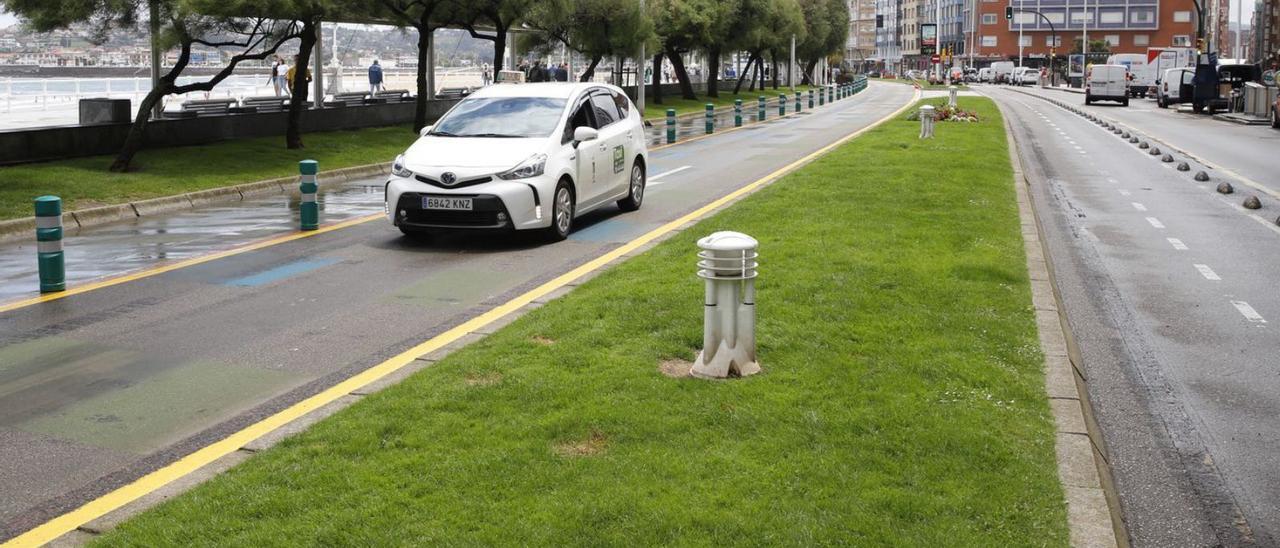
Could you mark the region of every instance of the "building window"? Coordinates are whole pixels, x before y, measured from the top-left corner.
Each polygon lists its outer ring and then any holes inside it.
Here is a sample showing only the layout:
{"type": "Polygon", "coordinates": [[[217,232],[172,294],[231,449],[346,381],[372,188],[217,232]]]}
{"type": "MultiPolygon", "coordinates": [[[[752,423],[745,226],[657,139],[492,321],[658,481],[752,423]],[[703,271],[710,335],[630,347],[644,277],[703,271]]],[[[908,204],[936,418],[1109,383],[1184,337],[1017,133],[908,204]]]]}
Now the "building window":
{"type": "Polygon", "coordinates": [[[1105,35],[1105,41],[1109,47],[1118,47],[1120,44],[1120,39],[1119,35],[1105,35]]]}
{"type": "Polygon", "coordinates": [[[1149,35],[1143,34],[1136,34],[1133,38],[1134,46],[1148,46],[1150,41],[1149,35]]]}
{"type": "Polygon", "coordinates": [[[1070,15],[1072,24],[1078,24],[1083,23],[1087,18],[1091,23],[1093,20],[1092,14],[1093,10],[1073,10],[1070,15]]]}
{"type": "Polygon", "coordinates": [[[1150,9],[1135,9],[1130,11],[1130,22],[1140,24],[1150,24],[1154,22],[1154,11],[1150,9]]]}
{"type": "Polygon", "coordinates": [[[997,19],[996,14],[982,14],[982,25],[993,25],[997,23],[997,19]]]}
{"type": "Polygon", "coordinates": [[[1061,47],[1062,37],[1060,36],[1045,36],[1045,45],[1049,47],[1061,47]]]}
{"type": "Polygon", "coordinates": [[[1064,18],[1065,16],[1063,12],[1057,11],[1055,12],[1045,12],[1044,14],[1051,24],[1060,25],[1064,23],[1064,18]]]}
{"type": "Polygon", "coordinates": [[[1019,38],[1019,45],[1022,47],[1029,47],[1033,45],[1033,37],[1029,35],[1024,35],[1019,38]]]}
{"type": "Polygon", "coordinates": [[[1016,12],[1014,18],[1014,23],[1021,26],[1034,26],[1038,18],[1037,14],[1024,12],[1016,12]]]}
{"type": "Polygon", "coordinates": [[[1173,11],[1173,21],[1179,23],[1189,23],[1191,20],[1191,11],[1173,11]]]}
{"type": "Polygon", "coordinates": [[[1099,15],[1100,23],[1105,24],[1124,24],[1124,11],[1113,11],[1109,10],[1107,11],[1102,11],[1099,15]]]}
{"type": "Polygon", "coordinates": [[[997,47],[997,36],[984,35],[982,36],[981,45],[984,47],[997,47]]]}
{"type": "Polygon", "coordinates": [[[1173,35],[1172,46],[1177,47],[1191,47],[1191,40],[1189,35],[1173,35]]]}

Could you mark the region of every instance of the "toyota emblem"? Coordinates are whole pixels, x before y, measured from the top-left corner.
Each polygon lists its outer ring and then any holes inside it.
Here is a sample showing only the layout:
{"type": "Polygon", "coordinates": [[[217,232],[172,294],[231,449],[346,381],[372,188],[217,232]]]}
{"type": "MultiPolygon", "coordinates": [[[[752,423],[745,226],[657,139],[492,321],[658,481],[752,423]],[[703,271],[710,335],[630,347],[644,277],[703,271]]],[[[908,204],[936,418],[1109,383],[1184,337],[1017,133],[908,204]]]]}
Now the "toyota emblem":
{"type": "Polygon", "coordinates": [[[441,177],[441,180],[444,185],[451,185],[455,184],[456,180],[456,175],[452,172],[444,172],[441,177]]]}

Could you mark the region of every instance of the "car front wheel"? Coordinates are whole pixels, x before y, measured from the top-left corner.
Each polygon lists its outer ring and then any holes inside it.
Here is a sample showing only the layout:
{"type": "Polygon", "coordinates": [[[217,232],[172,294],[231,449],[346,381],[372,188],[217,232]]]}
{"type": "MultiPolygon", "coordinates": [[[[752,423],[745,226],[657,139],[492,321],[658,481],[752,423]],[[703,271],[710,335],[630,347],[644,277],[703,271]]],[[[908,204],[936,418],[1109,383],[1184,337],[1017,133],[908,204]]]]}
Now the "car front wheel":
{"type": "Polygon", "coordinates": [[[633,163],[629,188],[629,193],[627,197],[616,202],[620,209],[627,212],[639,210],[643,202],[646,183],[644,168],[639,162],[633,163]]]}
{"type": "Polygon", "coordinates": [[[547,230],[548,237],[554,241],[560,241],[567,238],[572,228],[575,203],[574,197],[568,183],[563,180],[558,183],[553,197],[551,225],[547,230]]]}

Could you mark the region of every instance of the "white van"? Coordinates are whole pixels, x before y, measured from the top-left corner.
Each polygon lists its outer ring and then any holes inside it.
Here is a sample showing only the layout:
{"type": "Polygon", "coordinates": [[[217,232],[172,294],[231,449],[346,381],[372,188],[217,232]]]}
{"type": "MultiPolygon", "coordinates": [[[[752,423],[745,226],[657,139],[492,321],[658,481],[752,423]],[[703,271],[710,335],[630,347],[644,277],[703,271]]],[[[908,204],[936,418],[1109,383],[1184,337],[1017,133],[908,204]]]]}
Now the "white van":
{"type": "Polygon", "coordinates": [[[977,77],[978,81],[984,83],[988,83],[993,81],[993,70],[989,67],[985,67],[978,70],[977,77]]]}
{"type": "Polygon", "coordinates": [[[1130,94],[1127,66],[1121,65],[1109,65],[1094,65],[1089,68],[1085,78],[1085,104],[1088,105],[1097,100],[1107,100],[1120,102],[1124,106],[1128,106],[1130,94]]]}
{"type": "Polygon", "coordinates": [[[1148,64],[1147,54],[1115,54],[1108,57],[1107,65],[1122,65],[1127,67],[1130,77],[1130,87],[1129,92],[1131,97],[1146,97],[1150,91],[1154,90],[1156,76],[1148,64]]]}
{"type": "Polygon", "coordinates": [[[992,81],[996,83],[1005,83],[1009,82],[1012,73],[1015,67],[1013,62],[995,62],[990,65],[992,72],[992,81]]]}
{"type": "Polygon", "coordinates": [[[1181,47],[1152,47],[1147,49],[1147,59],[1148,65],[1155,78],[1154,84],[1158,89],[1162,84],[1162,78],[1166,71],[1173,68],[1194,67],[1195,55],[1193,48],[1181,47]]]}
{"type": "Polygon", "coordinates": [[[1166,108],[1170,105],[1188,102],[1192,91],[1192,82],[1195,72],[1193,67],[1167,68],[1160,78],[1161,82],[1157,87],[1157,103],[1160,108],[1166,108]]]}

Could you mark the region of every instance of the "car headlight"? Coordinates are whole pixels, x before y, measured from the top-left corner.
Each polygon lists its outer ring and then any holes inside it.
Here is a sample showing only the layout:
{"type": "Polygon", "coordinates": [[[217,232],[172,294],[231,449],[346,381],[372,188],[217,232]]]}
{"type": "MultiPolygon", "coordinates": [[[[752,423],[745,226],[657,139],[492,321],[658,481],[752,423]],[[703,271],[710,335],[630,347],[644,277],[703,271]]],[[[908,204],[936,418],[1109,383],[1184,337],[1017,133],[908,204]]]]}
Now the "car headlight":
{"type": "Polygon", "coordinates": [[[543,174],[547,158],[547,154],[535,154],[511,169],[497,174],[500,179],[509,180],[520,179],[539,176],[543,174]]]}
{"type": "Polygon", "coordinates": [[[414,173],[405,167],[404,158],[403,154],[397,156],[393,162],[391,170],[392,175],[399,177],[411,177],[414,173]]]}

